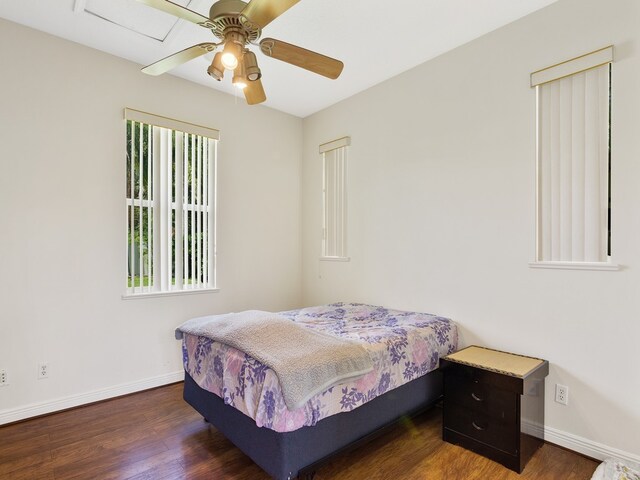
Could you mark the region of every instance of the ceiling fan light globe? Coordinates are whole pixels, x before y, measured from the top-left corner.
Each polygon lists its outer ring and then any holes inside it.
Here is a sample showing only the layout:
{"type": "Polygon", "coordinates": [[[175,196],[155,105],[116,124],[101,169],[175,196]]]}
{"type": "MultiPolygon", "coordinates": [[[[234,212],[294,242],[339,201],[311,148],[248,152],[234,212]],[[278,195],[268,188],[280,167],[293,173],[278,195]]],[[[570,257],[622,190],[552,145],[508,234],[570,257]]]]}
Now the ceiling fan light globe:
{"type": "Polygon", "coordinates": [[[261,73],[259,69],[256,70],[258,71],[248,71],[247,74],[247,79],[250,81],[255,81],[261,78],[261,73]]]}
{"type": "Polygon", "coordinates": [[[235,87],[241,90],[245,89],[247,86],[247,84],[245,80],[243,79],[237,79],[239,80],[234,79],[233,84],[235,87]]]}
{"type": "Polygon", "coordinates": [[[244,52],[243,59],[244,67],[247,79],[250,81],[255,81],[261,78],[261,71],[258,66],[256,57],[254,53],[247,49],[244,52]]]}
{"type": "Polygon", "coordinates": [[[224,71],[225,69],[221,61],[221,56],[222,56],[220,52],[217,52],[210,66],[208,67],[207,72],[210,76],[218,81],[221,81],[224,75],[224,71]]]}
{"type": "Polygon", "coordinates": [[[207,72],[211,77],[218,81],[221,81],[224,75],[224,70],[218,70],[215,66],[211,65],[212,66],[208,67],[207,72]]]}
{"type": "Polygon", "coordinates": [[[234,54],[230,52],[224,52],[221,57],[221,62],[223,66],[227,69],[231,70],[235,70],[238,64],[238,60],[234,54]]]}

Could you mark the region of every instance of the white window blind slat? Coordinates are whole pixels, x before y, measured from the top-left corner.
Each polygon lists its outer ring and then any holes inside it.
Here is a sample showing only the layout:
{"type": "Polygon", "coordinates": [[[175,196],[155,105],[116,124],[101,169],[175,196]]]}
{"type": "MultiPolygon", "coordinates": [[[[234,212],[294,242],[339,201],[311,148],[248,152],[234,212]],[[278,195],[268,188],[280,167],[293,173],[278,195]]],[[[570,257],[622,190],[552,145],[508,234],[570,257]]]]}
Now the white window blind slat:
{"type": "Polygon", "coordinates": [[[560,205],[559,220],[560,218],[559,258],[571,258],[572,236],[572,124],[571,117],[572,107],[572,83],[571,78],[565,78],[559,81],[559,97],[560,107],[559,111],[560,149],[559,157],[560,165],[559,171],[560,179],[559,183],[560,193],[560,205]]]}
{"type": "Polygon", "coordinates": [[[161,238],[161,205],[160,174],[161,170],[157,164],[159,155],[162,155],[160,132],[159,128],[152,128],[152,146],[154,154],[154,162],[152,186],[153,192],[153,196],[156,206],[153,210],[153,227],[152,229],[154,241],[153,259],[154,268],[153,275],[153,283],[156,288],[161,288],[162,283],[161,276],[162,275],[161,260],[162,243],[161,238]]]}
{"type": "Polygon", "coordinates": [[[153,239],[151,229],[152,199],[151,195],[152,161],[152,145],[151,126],[147,130],[147,153],[146,160],[147,180],[146,197],[148,204],[146,211],[147,246],[147,292],[151,292],[153,287],[152,280],[152,263],[153,239]]]}
{"type": "Polygon", "coordinates": [[[166,264],[167,266],[165,274],[166,278],[166,290],[172,290],[173,286],[173,269],[174,265],[173,252],[173,207],[173,163],[174,159],[173,140],[173,131],[166,129],[166,163],[164,167],[166,170],[166,193],[167,203],[165,211],[166,219],[166,228],[165,232],[166,242],[166,264]]]}
{"type": "Polygon", "coordinates": [[[195,252],[195,212],[193,206],[195,202],[195,166],[196,146],[195,135],[190,135],[191,143],[190,168],[191,170],[191,180],[189,201],[190,225],[191,241],[190,245],[191,249],[191,268],[189,278],[190,284],[190,288],[195,288],[195,261],[196,257],[195,252]]]}
{"type": "Polygon", "coordinates": [[[585,116],[587,120],[586,133],[585,178],[587,183],[586,187],[587,191],[585,203],[587,232],[585,236],[586,241],[585,254],[587,261],[601,262],[605,260],[606,247],[601,242],[601,231],[603,224],[602,211],[607,208],[603,203],[604,198],[603,191],[607,188],[601,175],[603,170],[601,163],[608,161],[608,157],[602,158],[601,142],[603,138],[601,129],[607,128],[603,118],[609,113],[600,110],[600,95],[602,95],[600,78],[605,72],[604,67],[586,72],[586,111],[585,116]]]}
{"type": "MultiPolygon", "coordinates": [[[[203,141],[202,170],[202,203],[208,207],[209,204],[208,199],[208,153],[208,141],[203,141]]],[[[202,214],[201,212],[203,227],[203,232],[202,247],[203,251],[208,251],[208,217],[204,208],[202,214]]],[[[204,255],[202,259],[203,263],[202,269],[203,283],[208,285],[208,255],[204,255]]]]}
{"type": "Polygon", "coordinates": [[[209,254],[208,273],[209,284],[217,285],[216,274],[216,264],[217,254],[215,242],[217,233],[216,214],[217,203],[215,186],[217,181],[217,164],[214,160],[217,156],[217,143],[213,140],[209,140],[209,154],[207,158],[208,164],[208,169],[210,173],[208,177],[208,194],[207,198],[208,210],[208,222],[210,226],[208,230],[210,233],[208,239],[208,250],[209,254]]]}
{"type": "Polygon", "coordinates": [[[181,132],[176,132],[175,155],[176,153],[175,164],[175,241],[176,250],[175,252],[175,288],[179,290],[183,288],[183,263],[184,255],[182,254],[183,236],[183,227],[184,223],[183,216],[183,181],[184,149],[184,134],[181,132]]]}
{"type": "Polygon", "coordinates": [[[549,85],[549,92],[551,96],[550,138],[551,152],[550,162],[551,176],[551,261],[560,261],[560,236],[561,232],[560,211],[561,192],[560,187],[560,115],[559,105],[560,101],[560,90],[558,82],[549,85]]]}
{"type": "Polygon", "coordinates": [[[585,154],[585,145],[583,140],[585,136],[585,123],[576,119],[585,119],[585,104],[583,100],[585,96],[585,75],[577,75],[572,78],[572,103],[571,118],[577,120],[572,122],[572,133],[571,137],[572,151],[572,220],[571,227],[572,233],[571,256],[566,258],[572,261],[577,262],[585,258],[584,249],[585,227],[585,166],[584,162],[585,154]]]}
{"type": "Polygon", "coordinates": [[[139,178],[138,187],[138,240],[137,244],[138,248],[138,275],[140,279],[140,290],[144,290],[143,250],[143,208],[142,203],[143,185],[143,171],[144,173],[143,165],[144,151],[143,147],[144,133],[144,128],[142,124],[139,124],[139,133],[138,137],[139,139],[138,162],[137,161],[139,178]]]}
{"type": "Polygon", "coordinates": [[[133,199],[135,195],[135,135],[136,125],[134,121],[130,125],[131,136],[130,151],[130,197],[132,200],[129,209],[129,217],[130,221],[129,230],[129,259],[128,264],[129,272],[129,276],[132,280],[132,287],[134,292],[136,291],[136,287],[133,281],[135,274],[133,263],[135,247],[135,228],[134,217],[135,211],[133,199]]]}
{"type": "Polygon", "coordinates": [[[183,282],[182,287],[184,288],[189,277],[188,272],[189,261],[188,256],[188,215],[189,213],[185,206],[188,204],[188,158],[189,149],[188,145],[189,135],[185,133],[183,136],[184,140],[183,151],[183,170],[184,174],[183,179],[183,196],[182,200],[183,222],[183,282]]]}
{"type": "MultiPolygon", "coordinates": [[[[158,184],[159,188],[159,213],[158,218],[159,230],[158,232],[160,256],[159,266],[160,273],[159,284],[162,291],[168,291],[167,270],[169,269],[168,260],[168,254],[167,235],[168,227],[167,222],[168,196],[167,180],[167,168],[158,168],[159,172],[158,184]]],[[[167,130],[163,128],[154,128],[154,132],[158,130],[158,139],[161,158],[165,159],[168,157],[167,138],[167,130]]]]}
{"type": "Polygon", "coordinates": [[[599,94],[600,106],[600,117],[603,124],[600,129],[600,153],[599,158],[601,186],[600,191],[600,223],[603,227],[600,232],[601,255],[602,261],[607,261],[610,255],[609,234],[610,230],[609,213],[610,183],[609,169],[611,160],[610,155],[610,90],[610,81],[611,69],[609,65],[609,68],[602,68],[599,72],[600,96],[599,94]]]}
{"type": "Polygon", "coordinates": [[[196,145],[197,149],[195,171],[195,180],[196,192],[194,209],[196,214],[196,283],[195,281],[196,286],[200,286],[201,272],[201,263],[202,259],[201,250],[201,217],[200,213],[201,201],[201,174],[202,142],[201,137],[198,137],[196,145]]]}
{"type": "Polygon", "coordinates": [[[551,136],[551,96],[550,92],[541,90],[538,92],[539,98],[539,111],[541,125],[539,126],[540,138],[539,150],[541,155],[539,163],[539,186],[541,193],[539,197],[539,223],[540,227],[539,235],[540,247],[539,258],[551,258],[551,161],[551,144],[550,140],[551,136]]]}

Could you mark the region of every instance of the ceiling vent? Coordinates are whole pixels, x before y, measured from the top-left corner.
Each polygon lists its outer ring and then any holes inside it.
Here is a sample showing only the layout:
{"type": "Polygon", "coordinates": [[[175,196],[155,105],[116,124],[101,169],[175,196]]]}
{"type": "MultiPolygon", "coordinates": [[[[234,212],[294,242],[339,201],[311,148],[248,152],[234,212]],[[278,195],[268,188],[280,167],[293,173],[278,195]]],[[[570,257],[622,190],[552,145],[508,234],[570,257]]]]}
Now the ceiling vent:
{"type": "MultiPolygon", "coordinates": [[[[89,14],[137,33],[161,42],[165,40],[176,25],[178,21],[175,17],[151,8],[136,1],[130,0],[76,0],[76,11],[83,11],[89,14]],[[78,3],[84,7],[80,10],[78,3]]],[[[194,0],[172,0],[173,2],[186,7],[195,2],[194,0]]]]}

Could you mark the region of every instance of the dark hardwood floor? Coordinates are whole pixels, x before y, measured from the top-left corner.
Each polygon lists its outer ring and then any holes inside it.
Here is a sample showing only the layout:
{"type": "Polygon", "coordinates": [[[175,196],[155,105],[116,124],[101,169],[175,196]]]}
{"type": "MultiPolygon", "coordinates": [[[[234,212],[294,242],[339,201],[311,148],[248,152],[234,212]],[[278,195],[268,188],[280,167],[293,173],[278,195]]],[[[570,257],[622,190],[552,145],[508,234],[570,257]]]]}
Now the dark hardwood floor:
{"type": "MultiPolygon", "coordinates": [[[[182,383],[156,389],[7,426],[0,428],[0,479],[14,480],[67,479],[108,480],[112,479],[161,480],[165,479],[268,480],[268,476],[248,458],[201,418],[181,397],[182,383]]],[[[520,476],[493,462],[441,440],[441,409],[435,408],[416,419],[380,437],[362,448],[340,456],[317,472],[316,480],[422,479],[437,480],[504,480],[529,479],[588,480],[597,466],[596,462],[546,443],[531,460],[520,476]]]]}

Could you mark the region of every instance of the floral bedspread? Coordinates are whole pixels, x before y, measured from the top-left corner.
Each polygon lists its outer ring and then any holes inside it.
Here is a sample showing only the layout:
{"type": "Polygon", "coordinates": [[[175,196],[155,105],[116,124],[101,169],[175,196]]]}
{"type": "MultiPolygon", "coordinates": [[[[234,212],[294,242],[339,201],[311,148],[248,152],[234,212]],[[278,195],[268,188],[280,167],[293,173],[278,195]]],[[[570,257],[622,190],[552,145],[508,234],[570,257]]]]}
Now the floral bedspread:
{"type": "Polygon", "coordinates": [[[256,424],[280,432],[292,431],[305,426],[313,426],[320,420],[334,414],[351,410],[390,390],[402,385],[437,368],[440,357],[456,351],[458,342],[457,328],[451,320],[424,313],[408,312],[361,304],[338,303],[279,313],[308,327],[349,339],[361,341],[370,354],[374,364],[374,371],[357,379],[333,386],[312,398],[302,407],[292,411],[287,409],[277,377],[271,369],[239,350],[203,337],[185,335],[183,341],[183,358],[184,368],[200,387],[217,395],[229,404],[255,420],[256,424]]]}

